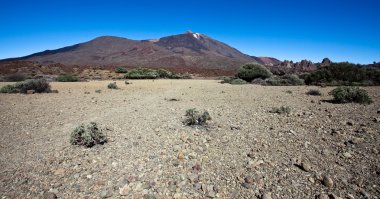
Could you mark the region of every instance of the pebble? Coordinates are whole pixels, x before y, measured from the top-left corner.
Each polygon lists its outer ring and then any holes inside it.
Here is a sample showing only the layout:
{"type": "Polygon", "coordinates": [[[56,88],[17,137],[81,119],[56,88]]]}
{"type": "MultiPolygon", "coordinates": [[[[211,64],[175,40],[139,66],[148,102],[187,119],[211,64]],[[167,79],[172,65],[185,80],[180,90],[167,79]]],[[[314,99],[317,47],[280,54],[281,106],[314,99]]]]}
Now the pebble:
{"type": "Polygon", "coordinates": [[[270,191],[269,193],[265,193],[262,195],[262,199],[272,199],[270,191]]]}
{"type": "Polygon", "coordinates": [[[43,194],[43,198],[46,199],[57,199],[57,197],[55,193],[50,192],[46,192],[43,194]]]}
{"type": "Polygon", "coordinates": [[[350,153],[346,152],[342,154],[345,156],[343,157],[349,158],[353,157],[352,156],[350,153]]]}
{"type": "Polygon", "coordinates": [[[130,186],[128,184],[124,185],[119,191],[119,193],[121,196],[125,196],[128,195],[131,190],[130,186]]]}
{"type": "Polygon", "coordinates": [[[329,188],[332,188],[334,183],[333,182],[333,181],[330,177],[326,176],[324,176],[322,181],[323,185],[324,185],[329,188]]]}
{"type": "Polygon", "coordinates": [[[311,171],[311,166],[309,164],[302,162],[300,166],[301,166],[302,170],[306,171],[307,172],[311,171]]]}
{"type": "Polygon", "coordinates": [[[329,196],[326,194],[320,194],[318,197],[318,199],[329,199],[329,196]]]}
{"type": "Polygon", "coordinates": [[[100,197],[103,198],[108,198],[113,196],[112,192],[108,190],[104,190],[100,193],[100,197]]]}
{"type": "Polygon", "coordinates": [[[253,177],[251,176],[246,176],[248,177],[244,177],[246,178],[244,179],[246,183],[252,184],[254,181],[253,177]]]}

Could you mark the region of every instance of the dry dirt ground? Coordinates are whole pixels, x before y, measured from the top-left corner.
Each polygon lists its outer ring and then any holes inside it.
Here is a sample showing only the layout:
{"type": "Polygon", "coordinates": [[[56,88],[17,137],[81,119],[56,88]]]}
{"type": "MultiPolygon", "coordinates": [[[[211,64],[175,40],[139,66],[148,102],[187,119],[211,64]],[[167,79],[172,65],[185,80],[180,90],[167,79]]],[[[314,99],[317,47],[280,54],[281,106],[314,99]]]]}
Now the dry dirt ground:
{"type": "Polygon", "coordinates": [[[100,81],[73,83],[51,83],[53,89],[57,89],[59,93],[25,95],[21,94],[0,94],[0,194],[2,198],[215,198],[380,198],[380,87],[365,87],[375,102],[367,106],[356,104],[334,104],[324,100],[332,99],[327,93],[333,88],[318,88],[323,96],[310,96],[305,94],[311,87],[302,86],[292,87],[267,87],[255,85],[235,85],[221,84],[214,80],[137,80],[126,86],[123,81],[118,81],[119,90],[106,89],[109,81],[100,81]],[[69,145],[70,134],[77,125],[96,121],[109,139],[108,143],[90,148],[69,145]],[[190,108],[209,111],[212,118],[207,127],[191,127],[183,125],[185,111],[190,108]],[[269,112],[272,107],[288,106],[292,109],[290,115],[281,115],[269,112]],[[95,93],[99,88],[102,93],[95,93]]]}

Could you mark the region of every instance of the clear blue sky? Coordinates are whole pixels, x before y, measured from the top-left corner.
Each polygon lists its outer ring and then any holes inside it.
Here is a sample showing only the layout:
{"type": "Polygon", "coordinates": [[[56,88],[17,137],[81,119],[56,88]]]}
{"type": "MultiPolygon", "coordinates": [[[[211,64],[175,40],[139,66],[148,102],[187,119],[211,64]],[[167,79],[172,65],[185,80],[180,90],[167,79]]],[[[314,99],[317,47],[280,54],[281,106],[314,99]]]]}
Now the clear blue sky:
{"type": "Polygon", "coordinates": [[[371,63],[375,61],[380,61],[380,0],[324,0],[248,1],[236,0],[232,1],[210,0],[166,1],[168,0],[152,1],[136,0],[132,1],[66,0],[32,0],[28,1],[8,0],[2,0],[0,7],[0,59],[5,58],[22,56],[48,49],[54,49],[90,40],[98,36],[107,35],[119,36],[134,39],[158,38],[164,36],[182,33],[187,30],[202,33],[228,44],[247,54],[258,56],[271,56],[282,60],[286,59],[297,61],[304,59],[315,61],[321,61],[324,57],[328,57],[335,61],[348,61],[356,63],[371,63]]]}

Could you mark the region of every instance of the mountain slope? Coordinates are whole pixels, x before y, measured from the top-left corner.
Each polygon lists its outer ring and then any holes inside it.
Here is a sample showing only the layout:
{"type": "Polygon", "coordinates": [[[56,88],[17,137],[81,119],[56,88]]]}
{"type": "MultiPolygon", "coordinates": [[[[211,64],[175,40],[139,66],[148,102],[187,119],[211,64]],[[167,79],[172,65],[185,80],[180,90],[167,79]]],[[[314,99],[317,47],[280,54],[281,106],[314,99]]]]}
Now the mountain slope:
{"type": "Polygon", "coordinates": [[[45,51],[27,56],[13,59],[7,59],[7,61],[19,60],[32,61],[36,61],[42,64],[52,64],[57,63],[67,65],[109,66],[128,66],[135,67],[139,66],[148,67],[192,67],[208,69],[214,69],[235,70],[241,65],[248,62],[257,62],[255,59],[223,43],[201,34],[188,31],[185,33],[161,38],[157,40],[132,40],[120,37],[106,36],[99,37],[87,42],[54,50],[45,51]]]}

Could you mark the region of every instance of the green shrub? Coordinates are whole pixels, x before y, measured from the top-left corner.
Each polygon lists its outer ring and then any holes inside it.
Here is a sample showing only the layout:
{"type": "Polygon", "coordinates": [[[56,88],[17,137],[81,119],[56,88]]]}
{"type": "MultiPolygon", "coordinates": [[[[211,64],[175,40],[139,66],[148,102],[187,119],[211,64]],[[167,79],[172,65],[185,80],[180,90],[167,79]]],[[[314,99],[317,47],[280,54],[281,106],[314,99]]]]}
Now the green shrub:
{"type": "Polygon", "coordinates": [[[97,93],[101,93],[103,91],[99,89],[94,91],[97,93]]]}
{"type": "Polygon", "coordinates": [[[0,93],[17,93],[19,92],[15,87],[14,85],[7,85],[3,86],[0,90],[0,93]]]}
{"type": "Polygon", "coordinates": [[[289,75],[279,76],[272,76],[272,77],[265,80],[265,85],[278,86],[289,86],[304,85],[304,80],[300,79],[298,76],[293,74],[291,75],[287,74],[289,75]]]}
{"type": "Polygon", "coordinates": [[[37,93],[50,92],[50,86],[46,79],[33,79],[32,80],[28,80],[21,82],[16,83],[14,86],[20,93],[27,93],[28,90],[33,90],[37,93]]]}
{"type": "Polygon", "coordinates": [[[223,77],[222,81],[220,83],[224,84],[225,83],[231,84],[233,85],[237,85],[246,84],[248,83],[244,80],[239,78],[233,77],[223,77]]]}
{"type": "Polygon", "coordinates": [[[322,95],[320,91],[315,89],[311,89],[307,92],[306,93],[307,95],[320,96],[322,95]]]}
{"type": "Polygon", "coordinates": [[[154,69],[140,68],[136,68],[138,69],[133,69],[129,71],[125,75],[124,77],[128,79],[155,79],[159,78],[174,79],[189,79],[192,77],[188,74],[184,74],[182,75],[162,69],[154,69]]]}
{"type": "Polygon", "coordinates": [[[99,128],[95,122],[91,122],[90,124],[85,126],[83,124],[75,128],[71,134],[70,141],[71,145],[78,145],[87,147],[91,147],[97,144],[103,144],[108,141],[107,140],[101,129],[99,128]]]}
{"type": "Polygon", "coordinates": [[[8,82],[17,82],[26,80],[26,76],[23,74],[15,73],[17,74],[10,74],[3,77],[4,80],[8,82]]]}
{"type": "Polygon", "coordinates": [[[194,108],[192,109],[188,109],[185,116],[187,117],[185,121],[183,122],[187,125],[205,125],[209,119],[210,121],[211,119],[211,118],[208,112],[206,111],[205,110],[202,114],[194,108]]]}
{"type": "Polygon", "coordinates": [[[125,68],[116,68],[115,71],[117,73],[128,73],[128,70],[125,68]]]}
{"type": "Polygon", "coordinates": [[[276,107],[272,108],[273,109],[269,111],[272,113],[283,114],[290,114],[291,110],[290,107],[286,106],[287,107],[283,106],[280,106],[282,107],[276,107]]]}
{"type": "Polygon", "coordinates": [[[266,67],[260,64],[256,63],[249,63],[242,66],[241,67],[238,72],[237,77],[244,80],[248,82],[250,82],[255,79],[258,78],[264,79],[268,78],[273,75],[272,74],[266,67]]]}
{"type": "Polygon", "coordinates": [[[346,103],[353,102],[363,104],[369,104],[373,102],[366,90],[357,87],[343,86],[339,86],[328,93],[334,97],[334,101],[338,103],[346,103]]]}
{"type": "Polygon", "coordinates": [[[109,83],[107,87],[110,89],[118,89],[118,87],[116,83],[117,82],[112,82],[114,83],[109,83]]]}
{"type": "Polygon", "coordinates": [[[55,79],[59,82],[75,82],[79,81],[79,78],[75,76],[68,74],[62,74],[60,75],[55,79]]]}
{"type": "Polygon", "coordinates": [[[305,83],[309,85],[314,85],[335,86],[342,85],[351,86],[358,85],[356,86],[363,85],[380,85],[380,70],[378,69],[366,67],[362,65],[356,65],[351,63],[345,62],[340,63],[333,63],[329,66],[320,68],[306,76],[305,79],[305,83]]]}

